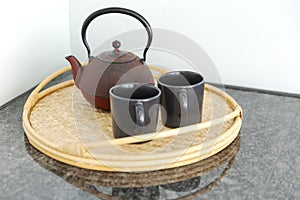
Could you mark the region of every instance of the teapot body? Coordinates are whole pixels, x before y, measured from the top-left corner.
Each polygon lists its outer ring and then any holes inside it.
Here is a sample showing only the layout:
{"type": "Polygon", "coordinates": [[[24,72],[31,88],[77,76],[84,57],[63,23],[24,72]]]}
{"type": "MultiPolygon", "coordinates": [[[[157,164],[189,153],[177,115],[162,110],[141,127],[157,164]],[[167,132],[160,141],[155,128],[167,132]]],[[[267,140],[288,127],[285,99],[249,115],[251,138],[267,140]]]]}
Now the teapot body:
{"type": "Polygon", "coordinates": [[[109,111],[110,110],[109,95],[109,89],[113,86],[117,84],[139,82],[154,84],[153,76],[148,66],[139,60],[137,56],[133,61],[126,63],[107,63],[97,58],[91,57],[89,62],[86,67],[83,67],[81,72],[76,76],[75,81],[76,85],[81,91],[86,100],[97,108],[109,111]]]}

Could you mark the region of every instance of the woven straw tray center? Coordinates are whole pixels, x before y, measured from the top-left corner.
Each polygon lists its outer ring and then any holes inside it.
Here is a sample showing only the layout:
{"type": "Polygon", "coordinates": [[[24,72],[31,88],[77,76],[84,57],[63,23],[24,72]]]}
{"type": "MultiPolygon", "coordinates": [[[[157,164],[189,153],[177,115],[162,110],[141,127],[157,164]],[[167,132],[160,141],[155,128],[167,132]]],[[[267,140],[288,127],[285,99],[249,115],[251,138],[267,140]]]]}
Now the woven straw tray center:
{"type": "MultiPolygon", "coordinates": [[[[100,110],[94,109],[86,102],[77,88],[73,86],[69,86],[58,90],[46,96],[39,101],[33,109],[31,113],[30,119],[32,126],[40,136],[57,145],[59,150],[63,150],[67,153],[73,155],[77,155],[85,157],[91,157],[90,154],[82,143],[83,141],[97,143],[94,141],[105,139],[113,139],[111,120],[111,113],[100,110]],[[105,135],[101,135],[100,128],[105,135]]],[[[198,144],[215,137],[222,133],[232,125],[233,119],[224,123],[221,130],[220,126],[211,128],[216,129],[207,134],[209,129],[194,131],[194,133],[155,140],[142,144],[128,144],[121,147],[124,151],[133,153],[166,152],[173,151],[191,145],[191,135],[193,135],[193,143],[198,144]]],[[[215,118],[220,117],[233,111],[233,110],[225,101],[223,97],[206,89],[204,94],[203,121],[208,121],[212,119],[213,113],[215,118]]],[[[157,131],[164,131],[170,129],[163,126],[159,120],[157,131]]],[[[107,153],[116,154],[113,150],[118,149],[107,148],[107,153]]]]}

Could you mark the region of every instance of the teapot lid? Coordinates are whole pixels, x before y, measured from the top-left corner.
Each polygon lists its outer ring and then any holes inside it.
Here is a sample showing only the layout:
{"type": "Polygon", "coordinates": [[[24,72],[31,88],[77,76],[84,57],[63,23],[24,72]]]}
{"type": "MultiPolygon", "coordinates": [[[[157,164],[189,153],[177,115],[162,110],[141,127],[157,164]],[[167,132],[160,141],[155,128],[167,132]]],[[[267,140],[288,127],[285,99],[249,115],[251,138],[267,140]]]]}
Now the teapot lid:
{"type": "Polygon", "coordinates": [[[137,56],[132,53],[125,51],[118,50],[121,45],[121,43],[117,40],[116,40],[112,42],[112,46],[114,47],[114,50],[110,51],[107,51],[103,52],[97,56],[98,59],[104,62],[115,64],[119,64],[131,62],[131,61],[135,60],[136,57],[137,56]]]}

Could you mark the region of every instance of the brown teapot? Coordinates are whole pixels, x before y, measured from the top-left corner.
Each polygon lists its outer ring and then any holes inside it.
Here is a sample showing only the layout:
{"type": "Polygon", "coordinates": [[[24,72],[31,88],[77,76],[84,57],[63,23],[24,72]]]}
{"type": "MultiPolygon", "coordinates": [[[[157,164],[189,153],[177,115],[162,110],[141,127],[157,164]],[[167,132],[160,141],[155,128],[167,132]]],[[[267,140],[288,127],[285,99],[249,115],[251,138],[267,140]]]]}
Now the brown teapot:
{"type": "Polygon", "coordinates": [[[88,53],[89,60],[87,66],[82,67],[79,61],[73,56],[67,56],[66,58],[71,64],[73,76],[75,84],[81,91],[86,100],[97,108],[109,111],[110,110],[109,95],[109,89],[113,86],[120,83],[138,82],[142,82],[154,84],[154,80],[151,71],[145,63],[146,58],[146,54],[152,42],[152,30],[149,24],[144,17],[134,11],[128,9],[116,7],[112,7],[99,10],[93,13],[84,21],[81,32],[82,39],[88,53]],[[118,40],[113,41],[112,45],[114,49],[110,51],[103,52],[96,56],[90,56],[90,48],[86,39],[86,31],[88,26],[92,20],[101,15],[107,14],[109,13],[119,13],[128,15],[133,17],[140,21],[146,29],[148,36],[148,41],[144,50],[142,59],[130,52],[119,50],[121,44],[118,40]]]}

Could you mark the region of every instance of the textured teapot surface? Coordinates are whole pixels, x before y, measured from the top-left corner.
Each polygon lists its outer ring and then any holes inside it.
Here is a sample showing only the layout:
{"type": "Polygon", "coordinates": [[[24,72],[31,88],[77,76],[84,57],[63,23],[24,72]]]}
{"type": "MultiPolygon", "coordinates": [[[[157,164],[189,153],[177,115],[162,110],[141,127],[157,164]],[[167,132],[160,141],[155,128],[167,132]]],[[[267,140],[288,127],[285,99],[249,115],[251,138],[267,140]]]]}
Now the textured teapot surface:
{"type": "Polygon", "coordinates": [[[103,52],[98,55],[97,58],[102,61],[105,62],[113,64],[119,64],[131,62],[135,60],[137,56],[132,53],[125,51],[120,50],[121,43],[117,40],[114,41],[113,41],[112,45],[114,49],[115,50],[107,51],[103,52]]]}
{"type": "Polygon", "coordinates": [[[154,84],[154,80],[152,74],[147,65],[141,63],[140,59],[136,55],[136,57],[133,61],[125,63],[113,63],[115,62],[109,63],[105,62],[97,58],[91,58],[91,59],[87,66],[83,68],[82,73],[79,77],[76,78],[80,81],[77,84],[80,89],[87,93],[91,95],[105,98],[109,98],[109,89],[114,85],[123,83],[140,82],[150,83],[154,84]]]}

